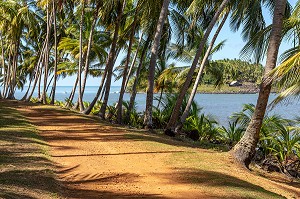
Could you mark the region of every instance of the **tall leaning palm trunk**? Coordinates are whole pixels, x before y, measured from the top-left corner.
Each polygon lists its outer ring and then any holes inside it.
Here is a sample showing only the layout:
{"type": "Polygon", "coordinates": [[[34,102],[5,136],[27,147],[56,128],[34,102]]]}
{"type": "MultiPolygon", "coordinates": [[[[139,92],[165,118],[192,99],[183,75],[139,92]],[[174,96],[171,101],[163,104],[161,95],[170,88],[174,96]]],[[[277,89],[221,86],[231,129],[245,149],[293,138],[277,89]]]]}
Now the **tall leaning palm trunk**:
{"type": "Polygon", "coordinates": [[[131,55],[132,47],[134,41],[134,37],[136,29],[137,20],[138,12],[138,8],[136,8],[134,19],[132,27],[132,31],[131,31],[129,44],[127,53],[126,60],[123,73],[123,76],[121,88],[118,102],[117,107],[117,122],[120,124],[124,123],[123,122],[122,115],[123,99],[125,91],[126,81],[127,74],[128,72],[128,68],[130,60],[131,55]]]}
{"type": "MultiPolygon", "coordinates": [[[[99,11],[100,7],[100,0],[97,4],[96,8],[94,12],[94,15],[90,32],[88,40],[88,44],[87,49],[85,62],[84,73],[82,84],[81,93],[83,97],[84,93],[86,85],[87,77],[89,69],[90,59],[90,54],[92,46],[94,32],[95,28],[98,18],[99,11]]],[[[84,112],[84,110],[81,111],[84,112]]]]}
{"type": "Polygon", "coordinates": [[[128,108],[126,115],[126,121],[129,121],[130,119],[130,114],[132,110],[134,107],[135,100],[137,92],[137,88],[140,76],[140,75],[145,58],[145,57],[147,53],[148,47],[150,43],[151,40],[149,39],[151,38],[149,35],[148,37],[145,44],[143,49],[142,52],[140,59],[140,63],[139,64],[136,72],[135,77],[134,83],[132,87],[132,92],[130,98],[130,100],[128,108]]]}
{"type": "Polygon", "coordinates": [[[151,50],[151,54],[149,70],[148,79],[148,84],[146,102],[146,107],[144,119],[144,124],[146,128],[152,129],[153,127],[152,115],[153,101],[154,80],[156,64],[160,42],[163,30],[163,28],[165,21],[167,17],[170,0],[164,0],[161,10],[155,34],[154,39],[151,50]]]}
{"type": "Polygon", "coordinates": [[[201,80],[202,75],[205,68],[205,66],[208,60],[209,56],[217,38],[225,23],[228,17],[229,13],[226,13],[222,21],[217,29],[211,42],[205,54],[200,66],[195,82],[187,104],[185,109],[181,117],[180,116],[180,120],[177,125],[175,131],[177,132],[182,128],[183,124],[187,118],[188,117],[191,106],[197,91],[198,86],[201,80]]]}
{"type": "Polygon", "coordinates": [[[48,0],[47,3],[47,24],[46,41],[46,48],[45,59],[44,74],[43,91],[42,96],[42,100],[43,104],[46,104],[47,102],[47,98],[46,100],[47,94],[47,90],[46,92],[48,77],[49,60],[50,42],[50,16],[49,14],[50,10],[50,6],[48,0]]]}
{"type": "Polygon", "coordinates": [[[56,8],[55,1],[53,1],[53,10],[54,26],[54,72],[53,81],[52,92],[52,96],[50,104],[54,104],[56,91],[57,75],[57,66],[58,60],[57,60],[58,58],[57,49],[58,51],[57,46],[57,29],[56,24],[57,26],[56,19],[56,8]]]}
{"type": "Polygon", "coordinates": [[[207,40],[210,34],[220,15],[226,7],[230,0],[223,0],[217,11],[214,16],[209,25],[200,43],[194,59],[185,81],[181,89],[179,94],[175,105],[169,121],[167,125],[166,129],[169,129],[174,130],[176,126],[178,119],[179,119],[180,109],[181,106],[186,93],[192,80],[193,75],[204,47],[207,40]]]}
{"type": "Polygon", "coordinates": [[[123,12],[125,8],[126,4],[126,0],[124,0],[122,6],[120,3],[118,10],[118,14],[117,19],[115,23],[115,27],[113,39],[109,55],[106,67],[107,67],[107,74],[105,86],[105,93],[104,97],[103,102],[100,109],[99,116],[103,119],[105,119],[105,114],[108,102],[108,100],[110,92],[111,83],[114,61],[116,57],[116,47],[119,35],[119,32],[121,20],[123,16],[123,12]]]}
{"type": "Polygon", "coordinates": [[[281,41],[283,22],[286,5],[286,0],[275,0],[275,6],[273,20],[272,29],[268,48],[267,53],[267,58],[263,80],[260,86],[260,90],[258,98],[256,107],[253,115],[248,127],[244,135],[240,141],[236,145],[231,152],[238,162],[247,167],[248,167],[255,153],[255,149],[259,140],[260,135],[260,131],[268,102],[269,97],[271,89],[272,80],[268,75],[270,71],[276,67],[278,52],[281,41]]]}
{"type": "Polygon", "coordinates": [[[85,12],[85,8],[86,0],[84,0],[82,4],[82,8],[81,15],[80,24],[79,41],[79,57],[78,74],[78,85],[79,83],[78,90],[78,103],[80,111],[83,111],[84,108],[83,103],[82,87],[81,86],[82,79],[81,77],[82,71],[83,53],[83,41],[82,43],[83,37],[83,25],[85,12]]]}

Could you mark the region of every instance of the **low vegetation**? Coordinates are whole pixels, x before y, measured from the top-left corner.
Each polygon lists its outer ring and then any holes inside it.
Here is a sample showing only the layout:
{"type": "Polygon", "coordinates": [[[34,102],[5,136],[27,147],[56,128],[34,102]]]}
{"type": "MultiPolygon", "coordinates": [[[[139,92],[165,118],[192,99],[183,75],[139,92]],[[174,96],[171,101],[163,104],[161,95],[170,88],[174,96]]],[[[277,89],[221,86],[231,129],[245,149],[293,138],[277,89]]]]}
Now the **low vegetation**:
{"type": "Polygon", "coordinates": [[[42,140],[38,135],[35,126],[31,125],[18,111],[10,107],[5,107],[1,101],[0,106],[0,164],[0,198],[24,198],[25,196],[28,198],[56,198],[57,194],[59,191],[59,183],[55,178],[53,171],[54,166],[50,160],[49,160],[47,143],[42,140]]]}

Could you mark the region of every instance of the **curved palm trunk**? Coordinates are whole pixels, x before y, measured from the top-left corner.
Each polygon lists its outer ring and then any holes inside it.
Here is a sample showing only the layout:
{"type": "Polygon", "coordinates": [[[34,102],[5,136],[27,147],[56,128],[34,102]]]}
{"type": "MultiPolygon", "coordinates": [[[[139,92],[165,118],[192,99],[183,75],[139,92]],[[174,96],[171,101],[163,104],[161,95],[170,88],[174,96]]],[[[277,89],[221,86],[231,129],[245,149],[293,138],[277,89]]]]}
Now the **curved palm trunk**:
{"type": "Polygon", "coordinates": [[[155,108],[159,109],[163,95],[164,91],[164,87],[162,87],[161,90],[159,98],[157,107],[155,108]]]}
{"type": "MultiPolygon", "coordinates": [[[[99,4],[98,2],[97,7],[94,13],[94,16],[90,32],[88,41],[88,45],[86,57],[85,62],[84,75],[82,85],[82,95],[83,97],[84,93],[86,85],[87,77],[89,69],[90,59],[90,54],[93,38],[94,31],[98,17],[99,7],[100,9],[100,2],[99,4]]],[[[83,112],[86,110],[82,110],[83,112]]]]}
{"type": "Polygon", "coordinates": [[[82,4],[81,18],[80,21],[79,46],[79,58],[78,75],[78,85],[79,83],[78,90],[78,104],[81,112],[82,111],[84,110],[83,101],[82,89],[81,84],[82,84],[81,77],[82,71],[83,53],[82,41],[83,33],[83,23],[84,19],[85,9],[86,0],[84,0],[82,4]]]}
{"type": "MultiPolygon", "coordinates": [[[[3,32],[0,32],[1,48],[2,66],[1,71],[1,72],[3,76],[3,87],[5,87],[6,78],[5,75],[6,75],[5,64],[4,48],[2,33],[3,32]]],[[[0,97],[3,98],[4,98],[4,94],[5,88],[3,88],[3,94],[0,90],[0,97]]]]}
{"type": "Polygon", "coordinates": [[[272,80],[268,75],[269,72],[276,67],[277,60],[279,47],[281,42],[281,38],[283,22],[286,4],[286,0],[276,0],[274,12],[272,29],[268,48],[267,53],[267,58],[265,70],[263,80],[260,86],[260,90],[258,98],[256,107],[253,115],[248,127],[244,135],[240,141],[236,145],[231,152],[237,161],[248,168],[251,161],[255,153],[255,149],[259,140],[260,135],[260,131],[268,102],[269,97],[271,89],[272,80]]]}
{"type": "Polygon", "coordinates": [[[30,76],[30,81],[26,92],[22,98],[21,97],[21,101],[27,100],[26,99],[30,90],[33,79],[33,74],[31,78],[30,76]]]}
{"type": "Polygon", "coordinates": [[[47,86],[48,77],[49,59],[49,53],[50,47],[49,49],[50,43],[50,19],[49,14],[50,8],[48,0],[47,3],[47,25],[46,42],[46,48],[45,59],[44,74],[43,91],[42,96],[42,100],[43,104],[46,104],[47,102],[47,90],[46,92],[47,86]]]}
{"type": "Polygon", "coordinates": [[[41,64],[42,66],[45,50],[46,42],[44,42],[40,52],[40,56],[36,66],[35,75],[34,85],[33,86],[31,91],[29,95],[25,100],[26,102],[30,101],[31,98],[33,94],[37,84],[40,78],[41,74],[41,64]]]}
{"type": "Polygon", "coordinates": [[[95,97],[88,107],[82,112],[87,115],[90,114],[90,113],[94,107],[97,101],[98,100],[104,85],[107,73],[107,68],[105,68],[105,70],[102,76],[100,86],[99,86],[95,97]]]}
{"type": "Polygon", "coordinates": [[[79,74],[77,74],[76,81],[75,79],[74,85],[68,99],[67,100],[66,104],[65,105],[66,108],[70,108],[71,103],[72,104],[76,90],[78,83],[79,78],[79,74]]]}
{"type": "Polygon", "coordinates": [[[7,93],[8,93],[11,75],[10,76],[11,70],[11,52],[9,52],[8,65],[6,74],[5,79],[4,85],[3,96],[5,98],[7,97],[7,93]]]}
{"type": "Polygon", "coordinates": [[[138,10],[137,8],[135,12],[134,21],[132,27],[132,31],[130,37],[129,45],[127,55],[125,64],[123,74],[123,78],[120,92],[119,97],[119,99],[117,105],[117,123],[122,124],[123,122],[122,115],[123,99],[125,91],[126,82],[127,78],[126,78],[128,74],[128,65],[129,65],[132,48],[133,43],[134,39],[135,31],[136,31],[135,26],[136,28],[138,10]]]}
{"type": "Polygon", "coordinates": [[[18,64],[19,50],[20,40],[20,36],[14,46],[14,51],[12,67],[12,72],[11,70],[12,77],[9,88],[9,93],[7,98],[10,99],[15,99],[14,94],[15,94],[16,82],[17,68],[18,64]]]}
{"type": "Polygon", "coordinates": [[[149,67],[148,84],[146,102],[146,107],[144,119],[144,124],[146,128],[152,129],[153,127],[152,115],[153,101],[153,100],[154,78],[155,74],[156,61],[157,59],[160,41],[162,35],[163,29],[164,24],[167,16],[170,0],[164,0],[162,8],[160,14],[154,38],[154,40],[151,51],[150,65],[149,67]]]}
{"type": "Polygon", "coordinates": [[[132,73],[133,67],[134,69],[135,64],[138,54],[140,45],[143,37],[143,33],[142,32],[138,43],[138,44],[135,55],[134,56],[133,60],[129,69],[128,74],[126,78],[125,87],[125,92],[127,87],[127,86],[132,73]]]}
{"type": "Polygon", "coordinates": [[[150,36],[148,36],[147,40],[144,47],[141,55],[140,62],[137,69],[135,77],[136,77],[132,88],[132,91],[128,108],[126,115],[126,121],[129,121],[130,119],[130,114],[134,106],[135,99],[137,92],[137,87],[139,79],[139,78],[143,64],[148,48],[148,47],[150,43],[150,36]]]}
{"type": "Polygon", "coordinates": [[[193,75],[204,47],[207,40],[221,13],[225,8],[229,2],[231,0],[223,0],[221,4],[210,23],[201,41],[190,69],[187,75],[186,80],[183,85],[178,96],[177,100],[172,113],[169,121],[167,125],[166,129],[169,129],[174,130],[176,126],[179,116],[180,112],[180,108],[182,104],[185,95],[187,91],[192,80],[193,75]]]}
{"type": "Polygon", "coordinates": [[[208,48],[202,61],[199,69],[198,74],[195,81],[191,94],[188,100],[188,102],[182,115],[180,118],[180,120],[177,125],[175,131],[176,132],[178,132],[182,128],[185,121],[189,114],[190,109],[195,96],[196,95],[198,86],[201,80],[201,77],[205,68],[205,66],[208,60],[209,56],[217,38],[225,23],[228,17],[229,13],[226,13],[226,14],[223,19],[216,31],[214,36],[208,48]]]}
{"type": "Polygon", "coordinates": [[[52,104],[53,106],[55,99],[56,90],[57,76],[57,66],[58,60],[57,62],[58,57],[57,50],[57,29],[56,24],[57,26],[56,19],[56,8],[55,1],[53,1],[53,9],[54,25],[54,78],[52,88],[52,93],[51,91],[52,97],[51,95],[51,100],[50,104],[52,104]]]}
{"type": "Polygon", "coordinates": [[[107,76],[105,86],[105,94],[103,102],[100,109],[99,116],[103,119],[105,119],[105,114],[109,96],[112,76],[113,67],[116,54],[116,46],[118,39],[118,34],[120,26],[120,24],[123,14],[124,9],[126,5],[126,0],[124,0],[123,3],[123,5],[119,5],[118,14],[117,21],[116,19],[114,34],[112,43],[108,59],[107,64],[107,76]]]}

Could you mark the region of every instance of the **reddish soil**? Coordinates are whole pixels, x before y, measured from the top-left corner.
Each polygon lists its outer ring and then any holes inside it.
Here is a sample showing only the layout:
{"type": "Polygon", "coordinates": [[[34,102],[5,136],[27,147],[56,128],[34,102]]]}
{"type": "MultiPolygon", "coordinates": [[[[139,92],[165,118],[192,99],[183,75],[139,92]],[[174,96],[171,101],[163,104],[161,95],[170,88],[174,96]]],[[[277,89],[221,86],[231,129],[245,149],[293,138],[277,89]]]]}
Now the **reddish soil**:
{"type": "Polygon", "coordinates": [[[76,113],[48,106],[26,105],[19,103],[18,110],[33,124],[37,127],[41,135],[48,145],[51,159],[57,166],[55,171],[58,179],[65,187],[60,195],[64,198],[285,198],[300,198],[299,184],[291,182],[280,175],[260,174],[265,176],[259,176],[254,172],[249,172],[236,166],[228,153],[224,153],[192,147],[182,142],[172,140],[166,137],[127,129],[103,123],[92,117],[83,116],[76,113]]]}

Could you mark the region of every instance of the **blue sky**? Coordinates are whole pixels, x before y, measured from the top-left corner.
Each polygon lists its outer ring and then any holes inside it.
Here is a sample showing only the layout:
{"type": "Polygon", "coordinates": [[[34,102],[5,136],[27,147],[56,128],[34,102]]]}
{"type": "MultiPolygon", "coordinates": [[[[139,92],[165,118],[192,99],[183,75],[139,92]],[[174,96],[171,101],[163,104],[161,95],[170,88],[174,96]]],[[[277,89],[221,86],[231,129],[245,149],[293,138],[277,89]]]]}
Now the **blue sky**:
{"type": "MultiPolygon", "coordinates": [[[[232,32],[229,26],[228,19],[221,32],[217,41],[218,42],[219,41],[226,40],[225,46],[222,49],[222,50],[214,54],[212,58],[215,60],[227,58],[232,59],[241,57],[239,55],[241,50],[245,44],[241,37],[241,31],[236,32],[232,32]]],[[[75,77],[69,77],[58,81],[58,86],[73,86],[73,85],[75,81],[75,77]]],[[[98,86],[100,83],[100,77],[98,78],[89,78],[87,81],[87,86],[98,86]]],[[[283,41],[280,48],[280,53],[281,53],[290,48],[291,44],[287,41],[283,41]]],[[[266,19],[267,24],[271,24],[272,20],[269,13],[265,12],[264,14],[266,19]]],[[[113,86],[118,86],[122,84],[121,80],[117,81],[113,80],[112,85],[113,86]]],[[[124,51],[122,54],[121,52],[116,64],[118,64],[121,59],[125,56],[125,55],[124,51]]],[[[293,6],[296,4],[296,0],[290,0],[291,5],[293,6]]],[[[183,65],[187,65],[186,63],[183,65]]],[[[266,63],[262,63],[263,65],[266,63]]]]}

